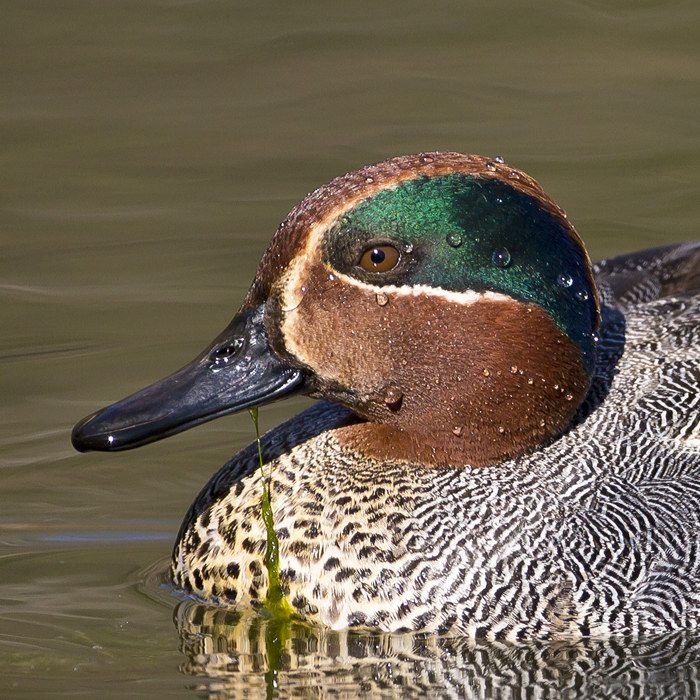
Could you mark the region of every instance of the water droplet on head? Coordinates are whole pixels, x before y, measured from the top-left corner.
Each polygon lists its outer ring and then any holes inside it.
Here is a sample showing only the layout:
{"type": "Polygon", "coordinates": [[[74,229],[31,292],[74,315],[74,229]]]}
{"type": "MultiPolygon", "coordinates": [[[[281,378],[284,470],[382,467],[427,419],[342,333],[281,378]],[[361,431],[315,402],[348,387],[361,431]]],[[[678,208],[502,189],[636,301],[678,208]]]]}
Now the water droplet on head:
{"type": "Polygon", "coordinates": [[[507,267],[511,262],[511,257],[510,253],[507,248],[503,247],[496,250],[492,255],[492,260],[493,264],[502,269],[507,267]]]}
{"type": "Polygon", "coordinates": [[[426,155],[421,155],[420,158],[420,162],[424,164],[430,163],[434,161],[433,160],[432,156],[426,155]]]}
{"type": "Polygon", "coordinates": [[[574,397],[572,393],[571,394],[570,392],[565,395],[565,399],[568,401],[572,401],[574,397]]]}
{"type": "Polygon", "coordinates": [[[489,377],[491,373],[490,372],[488,369],[484,369],[483,371],[483,375],[486,377],[489,377]]]}
{"type": "Polygon", "coordinates": [[[383,306],[387,305],[387,304],[389,300],[387,295],[381,292],[376,294],[376,301],[378,305],[383,306]]]}
{"type": "Polygon", "coordinates": [[[557,283],[561,286],[565,288],[570,287],[573,283],[573,279],[571,275],[564,273],[560,273],[557,278],[557,283]]]}
{"type": "Polygon", "coordinates": [[[413,244],[411,243],[405,244],[404,251],[409,254],[413,252],[414,248],[413,244]]]}
{"type": "Polygon", "coordinates": [[[488,161],[485,166],[487,170],[494,172],[496,171],[496,166],[490,161],[488,161]]]}
{"type": "Polygon", "coordinates": [[[497,163],[502,164],[505,162],[503,156],[499,155],[497,155],[494,159],[497,163]]]}
{"type": "Polygon", "coordinates": [[[115,440],[114,436],[113,435],[109,435],[107,439],[109,444],[112,445],[114,444],[115,440]]]}
{"type": "Polygon", "coordinates": [[[502,434],[505,433],[505,429],[504,426],[498,426],[498,432],[502,434]]]}
{"type": "Polygon", "coordinates": [[[540,427],[545,427],[546,423],[545,419],[541,419],[539,422],[540,427]]]}
{"type": "Polygon", "coordinates": [[[350,223],[350,218],[347,216],[343,216],[341,219],[341,224],[346,225],[350,223]]]}
{"type": "Polygon", "coordinates": [[[597,344],[600,340],[600,337],[598,333],[597,332],[593,332],[591,335],[593,342],[597,344]]]}
{"type": "Polygon", "coordinates": [[[499,197],[500,198],[496,198],[496,202],[497,204],[501,204],[503,203],[503,199],[499,197]]]}
{"type": "Polygon", "coordinates": [[[589,299],[589,295],[587,291],[583,289],[577,291],[575,295],[578,300],[582,302],[584,302],[588,300],[589,299]]]}
{"type": "Polygon", "coordinates": [[[457,426],[453,427],[452,431],[455,435],[460,436],[462,433],[462,427],[460,426],[457,426]]]}
{"type": "Polygon", "coordinates": [[[336,278],[334,274],[330,273],[328,276],[328,280],[331,282],[334,282],[336,278]]]}
{"type": "Polygon", "coordinates": [[[365,177],[365,182],[368,183],[372,183],[374,182],[374,178],[370,176],[366,176],[368,177],[365,177]]]}
{"type": "Polygon", "coordinates": [[[463,241],[462,236],[458,233],[453,232],[446,235],[446,239],[447,243],[453,248],[457,248],[461,246],[463,241]]]}
{"type": "Polygon", "coordinates": [[[520,175],[517,171],[513,170],[511,170],[508,175],[509,178],[514,179],[520,179],[520,175]]]}
{"type": "Polygon", "coordinates": [[[516,365],[512,365],[514,366],[511,366],[510,370],[512,374],[516,374],[518,371],[518,369],[516,365]]]}
{"type": "Polygon", "coordinates": [[[534,383],[534,379],[532,378],[528,378],[527,382],[530,386],[531,385],[534,383]]]}
{"type": "Polygon", "coordinates": [[[383,398],[386,405],[393,410],[397,410],[399,408],[403,398],[403,394],[399,389],[395,387],[389,386],[384,389],[383,394],[383,398]]]}

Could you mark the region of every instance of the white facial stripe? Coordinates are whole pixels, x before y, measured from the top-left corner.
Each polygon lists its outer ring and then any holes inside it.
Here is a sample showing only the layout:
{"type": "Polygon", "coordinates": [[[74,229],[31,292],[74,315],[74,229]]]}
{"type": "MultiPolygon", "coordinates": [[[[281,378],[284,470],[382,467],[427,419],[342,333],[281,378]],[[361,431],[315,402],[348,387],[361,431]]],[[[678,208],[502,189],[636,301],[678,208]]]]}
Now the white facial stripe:
{"type": "Polygon", "coordinates": [[[410,285],[396,286],[392,285],[376,286],[356,279],[347,275],[333,271],[334,275],[340,280],[357,288],[378,294],[384,294],[388,296],[412,297],[425,296],[437,298],[453,303],[468,306],[480,301],[512,302],[514,300],[510,296],[492,291],[480,292],[469,290],[458,292],[447,290],[442,288],[425,285],[410,285]]]}
{"type": "Polygon", "coordinates": [[[310,229],[304,248],[295,257],[284,279],[284,286],[282,294],[282,307],[286,309],[296,308],[300,302],[303,295],[301,292],[307,269],[315,263],[320,249],[321,241],[332,224],[346,211],[355,206],[356,202],[352,200],[341,204],[333,210],[321,221],[314,224],[310,229]]]}

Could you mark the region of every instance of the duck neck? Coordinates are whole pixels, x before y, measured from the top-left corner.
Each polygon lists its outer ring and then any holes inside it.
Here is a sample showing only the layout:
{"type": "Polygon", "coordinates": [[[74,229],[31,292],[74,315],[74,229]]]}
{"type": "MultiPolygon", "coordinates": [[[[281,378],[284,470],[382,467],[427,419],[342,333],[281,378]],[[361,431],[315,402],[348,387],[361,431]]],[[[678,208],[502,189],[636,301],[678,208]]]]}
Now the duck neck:
{"type": "MultiPolygon", "coordinates": [[[[396,419],[379,423],[372,419],[342,428],[336,434],[344,446],[370,458],[382,461],[397,461],[432,467],[489,466],[532,451],[546,444],[566,429],[587,389],[587,383],[569,381],[566,386],[540,376],[532,378],[542,385],[538,393],[528,393],[520,383],[496,370],[494,380],[510,384],[514,389],[501,395],[502,400],[488,401],[475,396],[447,404],[433,403],[423,411],[411,411],[410,405],[397,409],[396,419]]],[[[394,398],[400,391],[393,386],[389,393],[394,398]]],[[[533,384],[528,383],[529,376],[524,382],[531,391],[533,384]]],[[[410,403],[410,394],[404,399],[410,403]]]]}
{"type": "Polygon", "coordinates": [[[507,343],[490,333],[474,334],[467,342],[461,334],[454,342],[433,343],[423,358],[417,346],[412,354],[395,362],[391,381],[372,386],[366,393],[335,396],[367,421],[340,430],[339,439],[349,447],[378,460],[395,460],[429,466],[487,466],[530,452],[548,443],[569,426],[589,387],[589,374],[585,369],[580,350],[537,306],[530,311],[514,304],[491,309],[490,320],[496,319],[514,330],[507,343]],[[515,320],[524,314],[531,323],[517,327],[515,320]]]}
{"type": "Polygon", "coordinates": [[[274,348],[284,359],[309,371],[308,385],[311,395],[343,404],[367,422],[342,429],[337,436],[350,448],[381,460],[397,460],[430,466],[483,466],[503,461],[540,447],[567,428],[589,389],[590,371],[583,349],[564,332],[542,306],[490,294],[458,296],[441,291],[429,294],[418,290],[382,292],[381,299],[371,288],[317,279],[308,285],[303,301],[288,309],[274,308],[270,319],[282,318],[280,323],[271,324],[269,334],[274,348]]]}

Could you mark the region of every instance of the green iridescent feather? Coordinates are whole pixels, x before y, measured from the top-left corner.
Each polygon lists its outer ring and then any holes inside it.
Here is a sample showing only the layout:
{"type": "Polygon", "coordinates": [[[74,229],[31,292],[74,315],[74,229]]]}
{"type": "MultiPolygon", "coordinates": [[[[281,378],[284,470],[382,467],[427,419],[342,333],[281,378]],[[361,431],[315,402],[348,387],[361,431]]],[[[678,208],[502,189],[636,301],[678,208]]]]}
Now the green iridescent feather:
{"type": "MultiPolygon", "coordinates": [[[[591,370],[594,361],[592,332],[595,318],[594,292],[586,272],[586,253],[564,226],[534,198],[497,179],[456,173],[444,176],[419,178],[382,191],[361,203],[344,218],[335,235],[370,241],[384,238],[401,242],[410,249],[417,263],[406,268],[401,277],[401,284],[439,287],[452,291],[493,291],[507,294],[519,300],[537,304],[545,309],[556,323],[580,348],[586,365],[591,370]],[[494,253],[500,259],[494,263],[494,253]]],[[[394,284],[388,276],[385,283],[394,284]]]]}

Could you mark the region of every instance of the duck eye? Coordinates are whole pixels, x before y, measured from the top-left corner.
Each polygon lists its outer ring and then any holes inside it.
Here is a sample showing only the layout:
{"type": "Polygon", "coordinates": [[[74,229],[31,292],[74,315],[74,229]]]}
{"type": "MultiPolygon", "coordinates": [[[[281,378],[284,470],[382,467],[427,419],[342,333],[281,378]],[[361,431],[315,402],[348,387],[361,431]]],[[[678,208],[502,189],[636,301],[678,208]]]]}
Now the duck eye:
{"type": "Polygon", "coordinates": [[[359,265],[365,270],[371,272],[386,272],[394,268],[398,263],[400,255],[398,250],[394,247],[389,245],[382,245],[369,248],[362,254],[359,265]]]}

